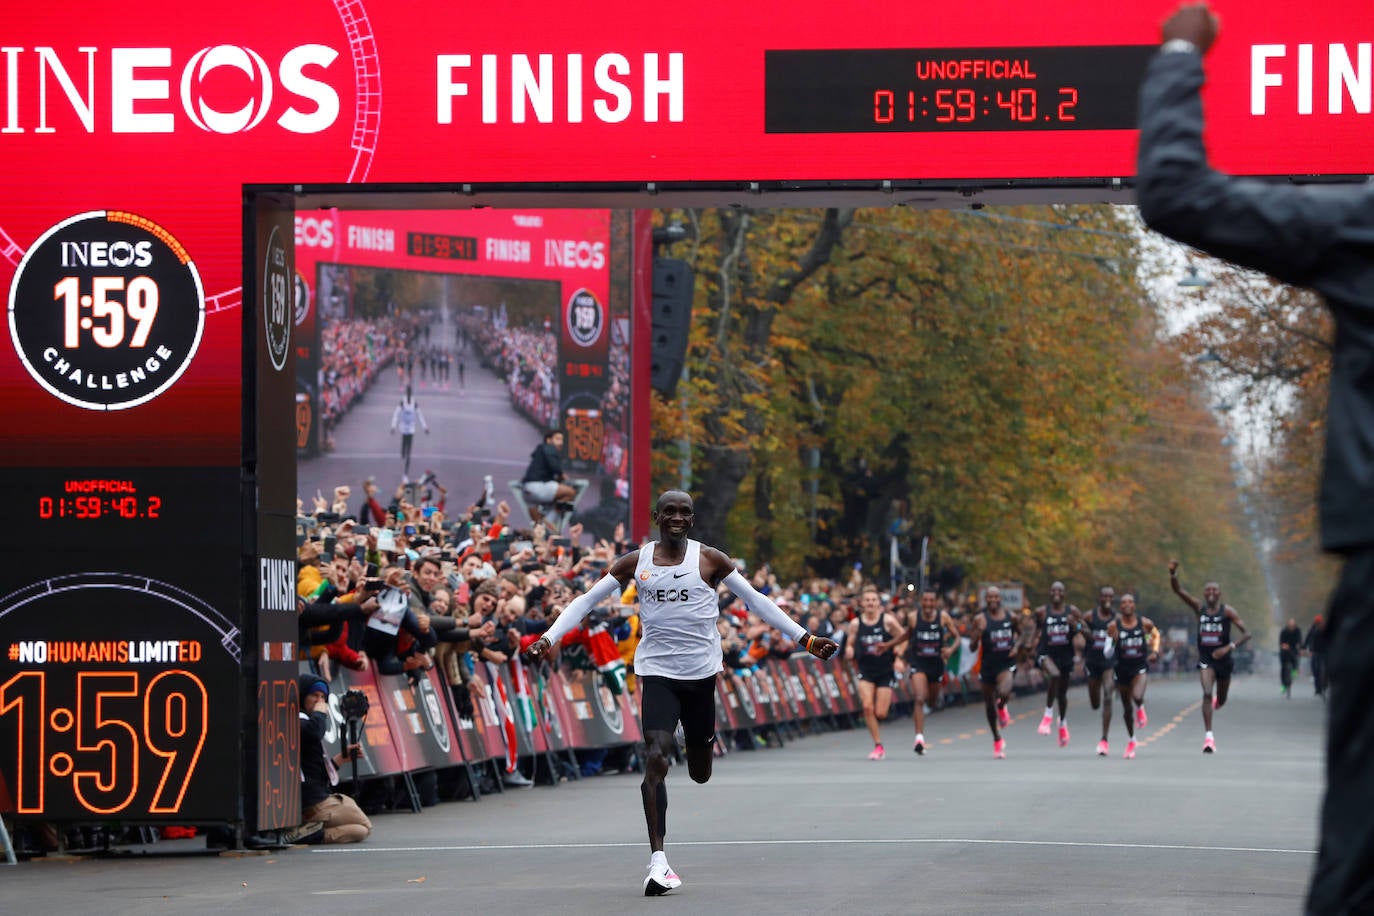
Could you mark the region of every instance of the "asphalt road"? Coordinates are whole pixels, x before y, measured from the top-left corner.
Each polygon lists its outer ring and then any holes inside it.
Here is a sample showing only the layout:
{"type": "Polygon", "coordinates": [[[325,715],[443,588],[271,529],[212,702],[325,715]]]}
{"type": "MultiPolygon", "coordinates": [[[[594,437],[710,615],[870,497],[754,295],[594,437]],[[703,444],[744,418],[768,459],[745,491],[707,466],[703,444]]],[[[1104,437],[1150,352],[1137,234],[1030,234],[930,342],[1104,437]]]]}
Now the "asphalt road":
{"type": "Polygon", "coordinates": [[[1098,722],[1081,687],[1071,693],[1069,747],[1036,734],[1042,697],[1015,699],[1006,760],[993,760],[980,707],[953,708],[930,718],[926,733],[933,750],[921,759],[911,753],[911,719],[886,724],[887,760],[867,761],[870,745],[863,730],[813,735],[778,748],[728,754],[707,785],[694,785],[678,767],[669,774],[668,857],[685,886],[662,899],[641,897],[647,857],[637,776],[612,774],[554,787],[540,787],[375,818],[371,839],[353,847],[309,847],[236,857],[164,855],[199,841],[156,844],[157,856],[38,860],[0,871],[5,911],[22,900],[25,911],[48,913],[342,913],[413,912],[588,913],[625,911],[748,913],[1298,913],[1312,864],[1321,776],[1323,709],[1304,683],[1288,701],[1270,679],[1237,679],[1230,703],[1216,715],[1217,755],[1203,755],[1197,683],[1192,677],[1150,684],[1149,719],[1136,760],[1121,759],[1125,732],[1117,711],[1110,758],[1094,756],[1098,722]]]}

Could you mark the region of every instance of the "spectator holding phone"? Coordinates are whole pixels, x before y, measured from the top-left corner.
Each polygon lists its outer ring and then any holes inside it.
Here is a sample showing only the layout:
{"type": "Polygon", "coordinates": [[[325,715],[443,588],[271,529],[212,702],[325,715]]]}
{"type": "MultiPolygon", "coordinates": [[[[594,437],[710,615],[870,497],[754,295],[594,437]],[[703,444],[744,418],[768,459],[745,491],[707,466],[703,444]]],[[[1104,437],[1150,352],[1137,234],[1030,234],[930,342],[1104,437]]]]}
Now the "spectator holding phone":
{"type": "Polygon", "coordinates": [[[398,674],[407,670],[405,658],[433,647],[437,641],[427,614],[418,614],[411,610],[407,593],[409,588],[404,571],[398,567],[391,567],[384,575],[384,586],[380,590],[377,609],[368,616],[363,638],[363,647],[380,674],[398,674]]]}

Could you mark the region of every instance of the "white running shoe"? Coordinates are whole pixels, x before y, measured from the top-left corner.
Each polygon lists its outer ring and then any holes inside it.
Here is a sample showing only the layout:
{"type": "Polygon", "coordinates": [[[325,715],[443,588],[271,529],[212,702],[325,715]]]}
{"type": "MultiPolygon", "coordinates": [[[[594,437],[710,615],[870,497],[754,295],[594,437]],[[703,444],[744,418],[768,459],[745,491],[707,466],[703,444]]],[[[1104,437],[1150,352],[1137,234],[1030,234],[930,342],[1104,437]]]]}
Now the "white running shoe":
{"type": "Polygon", "coordinates": [[[661,863],[652,861],[648,867],[648,875],[644,881],[644,896],[660,896],[680,885],[681,881],[671,871],[667,865],[666,861],[661,863]]]}

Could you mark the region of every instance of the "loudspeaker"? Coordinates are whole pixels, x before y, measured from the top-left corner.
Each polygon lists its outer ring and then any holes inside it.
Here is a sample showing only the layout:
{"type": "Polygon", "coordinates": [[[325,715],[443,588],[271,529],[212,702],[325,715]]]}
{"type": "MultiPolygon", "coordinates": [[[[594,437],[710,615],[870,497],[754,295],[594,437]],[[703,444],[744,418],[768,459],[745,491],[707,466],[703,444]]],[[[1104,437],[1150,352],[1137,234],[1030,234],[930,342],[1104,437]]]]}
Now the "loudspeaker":
{"type": "Polygon", "coordinates": [[[691,322],[694,291],[694,276],[690,265],[682,259],[655,257],[653,263],[652,286],[651,386],[667,397],[672,397],[683,370],[691,322]]]}

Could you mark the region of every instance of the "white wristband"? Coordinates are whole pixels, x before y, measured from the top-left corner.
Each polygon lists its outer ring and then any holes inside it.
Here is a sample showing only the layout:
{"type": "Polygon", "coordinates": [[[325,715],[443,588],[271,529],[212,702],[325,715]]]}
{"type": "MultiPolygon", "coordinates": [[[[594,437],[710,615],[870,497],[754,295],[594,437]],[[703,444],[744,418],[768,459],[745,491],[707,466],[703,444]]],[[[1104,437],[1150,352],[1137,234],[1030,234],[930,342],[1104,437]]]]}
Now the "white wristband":
{"type": "Polygon", "coordinates": [[[1193,43],[1185,39],[1179,38],[1174,38],[1163,43],[1160,48],[1160,53],[1189,53],[1198,54],[1198,47],[1193,43]]]}

